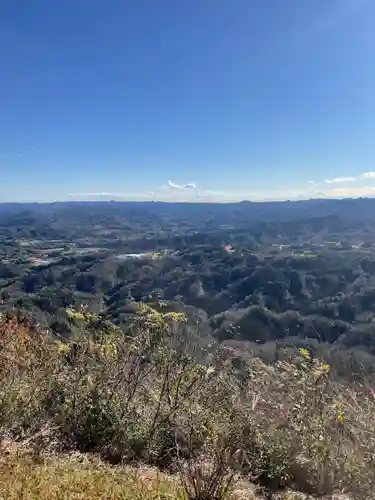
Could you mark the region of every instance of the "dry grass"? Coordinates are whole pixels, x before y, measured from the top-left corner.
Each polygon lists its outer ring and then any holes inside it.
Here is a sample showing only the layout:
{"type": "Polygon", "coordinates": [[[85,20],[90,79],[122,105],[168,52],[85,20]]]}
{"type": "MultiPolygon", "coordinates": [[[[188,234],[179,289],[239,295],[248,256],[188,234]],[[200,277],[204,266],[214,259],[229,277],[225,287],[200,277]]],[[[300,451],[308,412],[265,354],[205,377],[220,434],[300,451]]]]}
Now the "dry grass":
{"type": "Polygon", "coordinates": [[[183,493],[177,486],[174,480],[154,471],[138,470],[127,468],[109,466],[98,461],[85,461],[81,462],[67,458],[51,459],[38,463],[24,456],[14,456],[4,462],[0,463],[0,498],[5,500],[100,500],[151,500],[184,499],[183,493]]]}
{"type": "MultiPolygon", "coordinates": [[[[188,500],[186,495],[176,477],[164,474],[153,468],[134,468],[127,466],[111,466],[93,457],[80,456],[76,457],[57,457],[46,459],[41,462],[36,462],[28,456],[23,454],[15,454],[5,460],[0,460],[0,500],[7,500],[155,500],[188,500]]],[[[230,496],[228,500],[265,500],[256,493],[256,489],[253,485],[246,483],[238,486],[230,496]]],[[[299,492],[289,490],[272,496],[273,500],[317,500],[317,497],[310,496],[299,492]]],[[[318,500],[354,500],[350,497],[343,495],[332,495],[318,500]]]]}

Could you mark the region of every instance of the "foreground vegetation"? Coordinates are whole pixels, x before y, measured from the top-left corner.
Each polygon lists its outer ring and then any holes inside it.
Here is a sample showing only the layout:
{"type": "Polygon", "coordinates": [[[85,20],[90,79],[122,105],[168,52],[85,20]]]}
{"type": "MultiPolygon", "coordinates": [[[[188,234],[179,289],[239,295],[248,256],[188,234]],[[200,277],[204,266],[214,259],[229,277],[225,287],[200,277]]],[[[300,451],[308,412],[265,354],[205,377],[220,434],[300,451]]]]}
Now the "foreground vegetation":
{"type": "MultiPolygon", "coordinates": [[[[173,313],[160,313],[143,304],[136,304],[137,315],[128,337],[110,323],[86,311],[68,311],[74,334],[72,340],[57,339],[50,332],[32,324],[27,318],[18,318],[11,314],[2,316],[0,327],[0,426],[2,440],[28,451],[28,459],[22,459],[10,468],[11,460],[3,459],[0,473],[5,481],[7,473],[14,477],[11,489],[24,488],[22,481],[29,483],[24,498],[51,498],[66,480],[74,492],[87,487],[89,481],[94,489],[91,498],[169,498],[158,491],[152,495],[132,491],[133,487],[142,488],[142,482],[131,480],[124,472],[120,482],[118,464],[155,467],[172,477],[178,477],[180,493],[167,493],[174,498],[179,494],[190,500],[227,499],[240,481],[255,484],[265,496],[286,494],[287,489],[315,496],[332,495],[335,491],[348,493],[357,499],[375,499],[375,425],[373,421],[375,402],[373,390],[365,385],[345,385],[335,382],[328,365],[314,358],[308,350],[301,349],[294,363],[284,361],[268,367],[256,358],[242,359],[228,349],[218,348],[206,354],[196,351],[191,355],[190,339],[180,335],[183,316],[173,313]],[[100,457],[109,465],[89,469],[72,465],[58,457],[77,451],[100,457]],[[112,489],[102,496],[110,482],[112,489]],[[48,497],[43,488],[52,488],[48,497]]],[[[55,498],[81,498],[70,495],[55,498]]],[[[13,498],[5,491],[2,498],[13,498]]]]}

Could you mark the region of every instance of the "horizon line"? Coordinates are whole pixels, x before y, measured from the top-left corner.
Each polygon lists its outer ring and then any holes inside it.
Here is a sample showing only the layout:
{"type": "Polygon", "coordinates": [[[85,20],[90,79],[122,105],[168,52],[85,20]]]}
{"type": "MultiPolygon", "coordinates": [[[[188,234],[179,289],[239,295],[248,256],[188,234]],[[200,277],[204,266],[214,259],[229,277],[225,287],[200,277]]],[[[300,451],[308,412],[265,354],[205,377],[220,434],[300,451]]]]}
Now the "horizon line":
{"type": "Polygon", "coordinates": [[[205,200],[199,201],[193,200],[195,201],[159,200],[139,200],[123,199],[119,200],[113,199],[100,200],[96,199],[76,200],[64,200],[42,201],[32,200],[4,201],[0,201],[0,205],[20,205],[33,204],[37,205],[60,204],[88,204],[92,203],[113,204],[129,203],[140,204],[180,204],[203,205],[213,205],[220,204],[225,205],[247,203],[257,204],[268,203],[296,203],[316,201],[329,201],[362,200],[374,200],[374,196],[360,196],[358,197],[345,197],[341,198],[331,197],[324,197],[300,199],[277,199],[249,200],[245,199],[236,201],[230,201],[226,200],[220,201],[209,201],[205,200]]]}

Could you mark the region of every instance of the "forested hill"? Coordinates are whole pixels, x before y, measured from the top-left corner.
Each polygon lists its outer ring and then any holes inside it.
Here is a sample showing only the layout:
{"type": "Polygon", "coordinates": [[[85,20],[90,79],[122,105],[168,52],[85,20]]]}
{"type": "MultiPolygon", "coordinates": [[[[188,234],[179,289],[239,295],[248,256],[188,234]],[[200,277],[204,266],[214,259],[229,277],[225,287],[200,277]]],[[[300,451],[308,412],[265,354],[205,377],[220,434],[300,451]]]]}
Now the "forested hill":
{"type": "Polygon", "coordinates": [[[107,202],[66,202],[44,203],[0,203],[1,224],[6,225],[16,220],[22,223],[22,217],[27,215],[47,220],[53,219],[61,223],[71,220],[82,221],[87,217],[95,216],[106,217],[126,216],[130,218],[142,217],[153,219],[176,221],[187,219],[203,226],[209,222],[219,224],[225,224],[231,222],[237,226],[242,222],[247,223],[266,219],[283,221],[315,217],[324,217],[330,215],[334,215],[350,220],[371,220],[375,210],[375,199],[369,198],[345,199],[341,200],[320,198],[308,200],[290,201],[258,202],[245,201],[234,203],[207,203],[163,202],[123,202],[119,201],[107,202]]]}
{"type": "Polygon", "coordinates": [[[135,302],[141,301],[172,310],[185,312],[190,320],[184,328],[194,330],[202,343],[225,342],[240,350],[251,349],[269,361],[285,355],[296,345],[308,345],[327,356],[344,371],[373,370],[375,351],[375,199],[342,200],[319,200],[293,202],[213,204],[108,202],[102,203],[0,204],[0,294],[2,311],[13,308],[32,311],[41,322],[45,322],[61,335],[70,335],[65,308],[83,306],[104,315],[125,328],[135,302]]]}

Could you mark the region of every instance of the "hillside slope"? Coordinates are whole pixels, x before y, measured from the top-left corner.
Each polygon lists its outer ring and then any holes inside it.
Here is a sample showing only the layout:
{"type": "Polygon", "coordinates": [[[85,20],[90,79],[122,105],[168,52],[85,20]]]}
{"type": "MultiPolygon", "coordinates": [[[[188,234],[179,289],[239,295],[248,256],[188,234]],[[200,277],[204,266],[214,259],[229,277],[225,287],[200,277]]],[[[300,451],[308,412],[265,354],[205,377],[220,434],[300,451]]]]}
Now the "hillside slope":
{"type": "MultiPolygon", "coordinates": [[[[143,483],[132,480],[116,487],[118,463],[158,468],[171,479],[176,476],[182,498],[201,500],[230,498],[235,488],[251,483],[268,498],[293,498],[289,491],[318,498],[340,492],[359,500],[375,498],[375,431],[373,419],[375,408],[374,390],[362,383],[358,385],[338,383],[328,365],[314,358],[307,349],[298,350],[294,363],[283,361],[268,367],[256,358],[245,359],[230,348],[218,347],[203,363],[185,349],[191,339],[179,335],[179,329],[186,317],[176,313],[162,313],[138,303],[131,336],[126,336],[114,325],[84,310],[68,312],[74,334],[70,341],[59,339],[26,319],[3,314],[0,324],[0,431],[2,443],[11,443],[16,448],[29,450],[29,460],[20,454],[10,459],[3,454],[0,476],[13,475],[13,488],[15,492],[19,481],[30,484],[22,489],[25,498],[30,498],[35,484],[36,498],[46,498],[45,488],[68,490],[71,498],[80,498],[76,490],[93,482],[93,498],[108,487],[108,480],[94,467],[77,466],[74,474],[67,473],[73,466],[63,456],[77,452],[99,456],[113,472],[113,495],[106,498],[129,498],[129,493],[120,488],[138,488],[134,494],[146,500],[148,493],[140,493],[143,483]],[[60,477],[50,482],[55,469],[60,477]]],[[[155,492],[154,498],[166,498],[170,495],[155,492]]]]}

